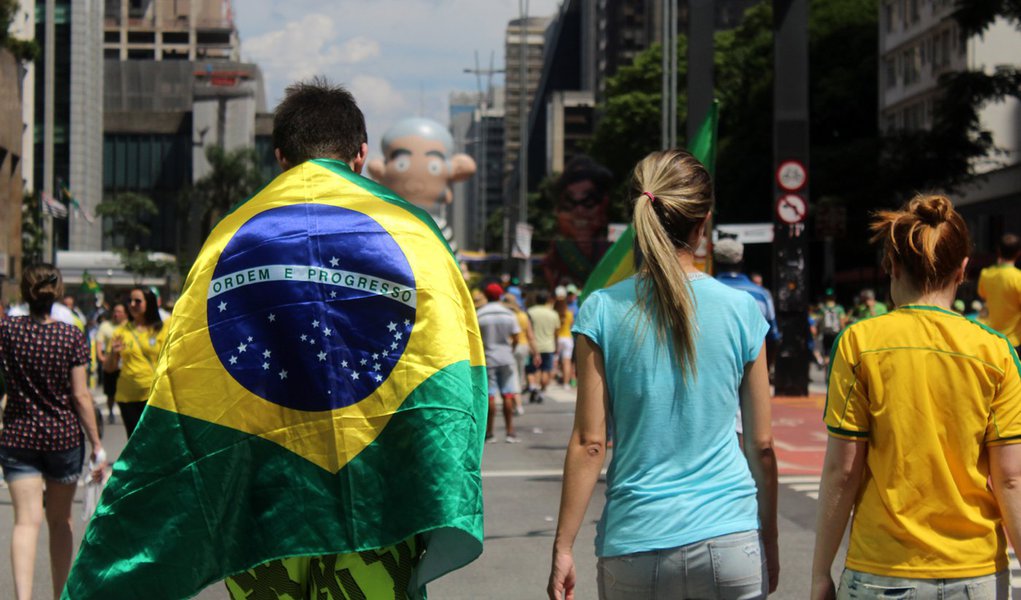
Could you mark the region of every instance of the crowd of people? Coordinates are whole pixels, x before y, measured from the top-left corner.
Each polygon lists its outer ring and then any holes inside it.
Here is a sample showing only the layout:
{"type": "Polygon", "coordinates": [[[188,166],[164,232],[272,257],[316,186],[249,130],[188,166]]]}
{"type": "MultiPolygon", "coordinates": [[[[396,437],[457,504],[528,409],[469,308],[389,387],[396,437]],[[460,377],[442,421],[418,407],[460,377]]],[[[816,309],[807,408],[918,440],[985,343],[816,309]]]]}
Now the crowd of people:
{"type": "Polygon", "coordinates": [[[166,337],[155,292],[147,287],[130,289],[128,300],[99,308],[88,317],[78,308],[75,296],[65,293],[61,272],[50,264],[39,264],[25,269],[21,282],[22,303],[0,312],[0,404],[4,405],[0,428],[0,463],[11,495],[15,519],[11,547],[15,598],[32,598],[34,566],[39,529],[45,516],[50,538],[50,561],[54,597],[60,597],[72,560],[71,506],[85,465],[85,441],[89,446],[90,479],[102,480],[107,463],[102,441],[103,417],[92,396],[90,381],[97,377],[106,396],[109,423],[113,423],[115,401],[130,436],[139,417],[155,374],[155,363],[166,337]]]}
{"type": "MultiPolygon", "coordinates": [[[[506,443],[518,442],[513,418],[555,385],[577,389],[575,419],[567,450],[547,594],[551,600],[573,598],[577,578],[573,546],[613,443],[606,479],[606,500],[594,539],[600,599],[691,598],[762,598],[777,589],[780,572],[777,460],[772,445],[769,352],[779,338],[772,298],[760,283],[740,273],[743,249],[733,240],[716,245],[717,278],[698,269],[694,252],[706,235],[715,195],[708,170],[686,150],[653,151],[635,166],[631,183],[637,274],[589,296],[580,307],[574,284],[526,291],[511,277],[483,283],[472,293],[485,358],[489,401],[485,442],[495,442],[498,416],[502,415],[506,443]]],[[[947,197],[919,194],[899,209],[877,213],[871,226],[890,284],[891,309],[867,289],[851,312],[838,305],[832,290],[809,319],[828,364],[828,396],[822,417],[829,436],[822,475],[810,598],[1008,598],[1007,543],[1021,538],[1021,337],[1021,239],[1008,235],[1001,239],[998,264],[982,271],[977,288],[987,307],[973,320],[954,308],[973,248],[967,227],[947,197]],[[844,568],[836,583],[831,573],[848,521],[853,522],[844,568]]],[[[44,516],[49,527],[54,596],[59,595],[71,565],[70,505],[88,448],[95,478],[106,462],[88,383],[89,343],[80,323],[65,324],[53,316],[64,291],[60,272],[48,264],[26,269],[20,285],[26,314],[0,319],[0,360],[7,392],[0,460],[16,512],[11,549],[16,598],[30,598],[36,539],[44,516]]],[[[151,290],[139,288],[109,310],[113,324],[96,328],[97,350],[109,389],[131,434],[144,404],[169,327],[151,290]]],[[[348,161],[345,177],[356,178],[365,159],[364,122],[352,153],[327,152],[326,159],[348,161]]],[[[354,104],[346,90],[312,84],[317,99],[314,108],[335,117],[331,102],[354,104]]],[[[371,598],[405,598],[409,575],[371,598]]],[[[468,298],[464,282],[454,276],[439,297],[468,298]]],[[[278,155],[285,171],[320,154],[290,158],[278,155]]],[[[412,532],[412,544],[437,544],[443,541],[412,532]]],[[[293,135],[313,135],[322,128],[300,126],[293,135]]],[[[447,323],[425,319],[433,331],[447,323]]],[[[302,582],[324,574],[304,572],[302,582]]]]}

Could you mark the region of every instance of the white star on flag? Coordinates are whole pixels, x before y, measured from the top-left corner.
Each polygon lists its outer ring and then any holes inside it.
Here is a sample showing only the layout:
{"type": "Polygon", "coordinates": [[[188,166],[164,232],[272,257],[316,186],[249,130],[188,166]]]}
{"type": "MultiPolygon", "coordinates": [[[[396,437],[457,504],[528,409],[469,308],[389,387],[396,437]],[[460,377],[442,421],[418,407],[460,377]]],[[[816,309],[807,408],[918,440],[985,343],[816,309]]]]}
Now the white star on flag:
{"type": "Polygon", "coordinates": [[[318,328],[319,324],[319,321],[317,320],[313,320],[312,323],[312,327],[314,328],[318,328]]]}
{"type": "Polygon", "coordinates": [[[262,366],[262,367],[264,370],[268,370],[270,368],[270,364],[268,362],[264,362],[262,366]]]}
{"type": "Polygon", "coordinates": [[[264,358],[270,358],[271,356],[271,351],[267,349],[263,353],[264,358]]]}
{"type": "Polygon", "coordinates": [[[395,333],[395,339],[398,340],[402,339],[403,335],[401,331],[400,333],[399,331],[395,333]]]}
{"type": "Polygon", "coordinates": [[[330,294],[330,298],[335,298],[337,295],[337,293],[334,289],[330,294]]]}
{"type": "Polygon", "coordinates": [[[398,344],[399,343],[395,342],[391,344],[390,347],[392,350],[396,350],[398,346],[398,344]]]}
{"type": "Polygon", "coordinates": [[[360,364],[363,366],[367,364],[367,359],[363,359],[365,358],[361,359],[360,364]]]}
{"type": "Polygon", "coordinates": [[[238,359],[237,358],[236,356],[231,356],[229,360],[229,361],[231,365],[235,365],[236,364],[238,359]]]}
{"type": "Polygon", "coordinates": [[[378,360],[379,356],[379,354],[378,353],[375,353],[371,355],[373,360],[378,360]]]}
{"type": "Polygon", "coordinates": [[[341,364],[342,368],[346,368],[348,367],[348,363],[346,360],[344,362],[343,360],[341,364]]]}
{"type": "Polygon", "coordinates": [[[283,380],[287,378],[288,372],[285,370],[281,370],[279,374],[280,379],[283,380]]]}
{"type": "Polygon", "coordinates": [[[327,355],[325,352],[321,351],[317,356],[321,362],[326,360],[327,355]]]}
{"type": "Polygon", "coordinates": [[[410,320],[406,319],[404,320],[404,324],[406,327],[411,325],[411,324],[410,320]]]}
{"type": "Polygon", "coordinates": [[[330,337],[330,336],[332,333],[331,329],[327,327],[328,328],[324,328],[323,331],[325,337],[330,337]]]}
{"type": "Polygon", "coordinates": [[[225,301],[221,301],[221,302],[218,306],[219,312],[223,312],[225,311],[227,307],[227,303],[225,301]]]}
{"type": "Polygon", "coordinates": [[[390,322],[387,326],[389,331],[392,332],[396,331],[397,324],[394,322],[390,322]]]}
{"type": "Polygon", "coordinates": [[[247,346],[248,345],[244,343],[240,343],[238,347],[238,353],[242,353],[246,352],[247,346]]]}
{"type": "Polygon", "coordinates": [[[302,334],[300,337],[301,341],[305,342],[305,340],[306,342],[308,337],[306,334],[302,334]]]}
{"type": "Polygon", "coordinates": [[[359,378],[359,374],[357,371],[353,371],[351,375],[352,379],[354,380],[358,380],[359,378]]]}
{"type": "Polygon", "coordinates": [[[253,342],[253,338],[252,336],[248,336],[247,341],[248,342],[250,343],[253,342]]]}
{"type": "Polygon", "coordinates": [[[339,264],[339,259],[336,257],[331,257],[330,262],[331,267],[337,267],[339,264]]]}
{"type": "Polygon", "coordinates": [[[310,345],[314,345],[316,344],[316,340],[313,338],[309,340],[310,345]]]}
{"type": "Polygon", "coordinates": [[[375,381],[377,382],[381,382],[383,378],[382,377],[382,376],[377,374],[376,376],[375,374],[375,381]]]}
{"type": "Polygon", "coordinates": [[[381,365],[378,363],[374,363],[373,367],[373,371],[374,370],[378,372],[381,368],[381,365]]]}
{"type": "Polygon", "coordinates": [[[271,322],[275,322],[276,317],[275,314],[271,313],[268,316],[268,321],[271,322]]]}

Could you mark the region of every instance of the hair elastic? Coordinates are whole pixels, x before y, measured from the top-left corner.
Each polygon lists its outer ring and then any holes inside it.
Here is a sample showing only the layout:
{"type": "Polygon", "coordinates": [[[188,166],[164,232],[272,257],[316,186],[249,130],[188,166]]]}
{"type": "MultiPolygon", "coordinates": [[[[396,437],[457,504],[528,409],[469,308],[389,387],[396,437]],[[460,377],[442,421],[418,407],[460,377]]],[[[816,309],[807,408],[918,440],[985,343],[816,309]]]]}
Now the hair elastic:
{"type": "Polygon", "coordinates": [[[642,194],[643,195],[647,196],[650,200],[651,202],[655,202],[656,201],[656,197],[651,193],[647,191],[643,191],[642,194]]]}

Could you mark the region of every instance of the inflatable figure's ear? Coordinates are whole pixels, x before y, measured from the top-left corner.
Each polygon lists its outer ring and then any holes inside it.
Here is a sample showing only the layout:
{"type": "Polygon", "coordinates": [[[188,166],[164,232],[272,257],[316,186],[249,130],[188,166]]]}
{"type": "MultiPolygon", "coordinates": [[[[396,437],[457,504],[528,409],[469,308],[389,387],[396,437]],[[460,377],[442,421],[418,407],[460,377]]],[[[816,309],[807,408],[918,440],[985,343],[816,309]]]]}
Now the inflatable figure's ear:
{"type": "Polygon", "coordinates": [[[366,167],[369,173],[374,180],[379,181],[381,180],[385,172],[385,163],[380,159],[376,158],[368,161],[366,167]]]}
{"type": "Polygon", "coordinates": [[[476,163],[468,154],[459,153],[453,155],[450,160],[451,164],[451,176],[450,180],[453,182],[464,181],[476,173],[476,163]]]}

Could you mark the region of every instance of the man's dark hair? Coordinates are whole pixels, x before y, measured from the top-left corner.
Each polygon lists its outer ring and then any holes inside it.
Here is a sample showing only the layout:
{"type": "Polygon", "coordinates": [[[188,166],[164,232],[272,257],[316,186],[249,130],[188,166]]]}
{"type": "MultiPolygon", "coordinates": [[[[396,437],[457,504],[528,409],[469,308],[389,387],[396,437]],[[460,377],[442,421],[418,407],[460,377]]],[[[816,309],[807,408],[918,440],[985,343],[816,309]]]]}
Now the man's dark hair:
{"type": "Polygon", "coordinates": [[[362,143],[368,142],[363,114],[358,107],[352,94],[340,85],[335,85],[320,77],[315,77],[311,80],[294,83],[286,88],[285,97],[275,110],[272,137],[274,146],[291,166],[316,158],[331,158],[348,161],[356,157],[362,143]]]}
{"type": "Polygon", "coordinates": [[[1012,259],[1016,260],[1021,253],[1021,238],[1014,234],[1008,233],[1002,236],[998,244],[997,249],[1000,257],[1004,259],[1012,259]]]}
{"type": "Polygon", "coordinates": [[[550,298],[549,292],[544,290],[540,290],[536,295],[536,305],[544,305],[548,303],[550,298]]]}

